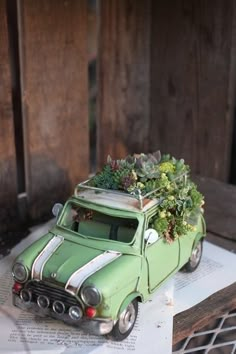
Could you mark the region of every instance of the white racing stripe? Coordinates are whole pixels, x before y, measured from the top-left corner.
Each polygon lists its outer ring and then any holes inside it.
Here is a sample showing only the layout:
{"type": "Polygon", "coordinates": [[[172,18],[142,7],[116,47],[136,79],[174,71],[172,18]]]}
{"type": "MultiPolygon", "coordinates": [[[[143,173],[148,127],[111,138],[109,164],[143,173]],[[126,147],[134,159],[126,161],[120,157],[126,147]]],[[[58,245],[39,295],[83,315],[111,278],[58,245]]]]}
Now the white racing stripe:
{"type": "Polygon", "coordinates": [[[52,238],[44,248],[34,261],[32,268],[31,274],[33,279],[37,280],[41,280],[42,278],[43,269],[45,264],[52,255],[63,242],[64,240],[65,239],[61,236],[57,235],[52,238]]]}
{"type": "Polygon", "coordinates": [[[121,253],[109,250],[96,257],[79,269],[72,274],[68,280],[66,285],[64,289],[73,294],[76,294],[79,289],[85,280],[90,276],[105,266],[113,261],[117,258],[121,256],[121,253]]]}

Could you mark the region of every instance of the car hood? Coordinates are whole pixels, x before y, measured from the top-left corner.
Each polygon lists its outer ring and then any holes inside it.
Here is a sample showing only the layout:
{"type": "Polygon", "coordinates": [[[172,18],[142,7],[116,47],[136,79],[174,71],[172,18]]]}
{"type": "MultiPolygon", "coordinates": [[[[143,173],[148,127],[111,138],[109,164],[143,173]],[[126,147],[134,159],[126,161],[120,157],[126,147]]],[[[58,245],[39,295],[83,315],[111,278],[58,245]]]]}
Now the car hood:
{"type": "MultiPolygon", "coordinates": [[[[66,283],[72,274],[89,263],[103,253],[103,251],[76,243],[63,239],[60,245],[56,244],[54,251],[53,251],[48,248],[49,242],[46,246],[41,253],[49,251],[47,257],[46,261],[41,265],[41,280],[47,280],[52,281],[63,284],[66,283]]],[[[35,260],[33,268],[37,265],[37,260],[35,260]]],[[[51,241],[52,241],[58,237],[54,237],[51,241]]],[[[33,269],[32,270],[32,274],[34,274],[33,269]]]]}
{"type": "Polygon", "coordinates": [[[141,261],[140,257],[135,255],[125,255],[119,252],[111,251],[103,251],[98,249],[83,245],[55,236],[48,241],[48,242],[34,260],[32,268],[32,275],[34,279],[41,280],[52,283],[56,285],[65,287],[69,292],[76,293],[85,282],[95,285],[106,293],[111,293],[122,287],[131,280],[131,277],[138,277],[141,261]]]}

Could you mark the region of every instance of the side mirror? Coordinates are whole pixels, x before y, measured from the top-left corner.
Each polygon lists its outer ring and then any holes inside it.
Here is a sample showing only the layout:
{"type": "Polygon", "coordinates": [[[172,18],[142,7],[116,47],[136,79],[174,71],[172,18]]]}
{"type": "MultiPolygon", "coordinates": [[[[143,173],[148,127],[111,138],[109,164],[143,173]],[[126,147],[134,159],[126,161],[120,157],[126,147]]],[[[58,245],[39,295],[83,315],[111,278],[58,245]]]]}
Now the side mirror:
{"type": "Polygon", "coordinates": [[[63,208],[63,205],[60,203],[55,203],[52,209],[52,214],[57,218],[58,218],[63,208]]]}
{"type": "Polygon", "coordinates": [[[158,232],[154,229],[150,228],[145,231],[144,239],[145,239],[147,245],[154,244],[159,238],[158,232]]]}

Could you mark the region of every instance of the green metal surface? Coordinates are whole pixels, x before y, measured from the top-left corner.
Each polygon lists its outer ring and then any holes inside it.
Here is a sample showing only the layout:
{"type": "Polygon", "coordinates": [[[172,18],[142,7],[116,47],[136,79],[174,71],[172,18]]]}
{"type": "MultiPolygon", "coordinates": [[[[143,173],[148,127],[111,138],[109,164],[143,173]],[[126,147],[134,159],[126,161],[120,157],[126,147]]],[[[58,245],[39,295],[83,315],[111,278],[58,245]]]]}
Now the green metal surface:
{"type": "Polygon", "coordinates": [[[101,254],[101,251],[84,246],[65,240],[62,244],[56,251],[49,259],[46,263],[44,267],[43,274],[43,280],[50,280],[52,272],[57,275],[53,280],[60,284],[65,284],[71,275],[77,270],[82,267],[93,259],[97,256],[101,254]]]}
{"type": "Polygon", "coordinates": [[[39,255],[42,250],[52,238],[53,236],[54,235],[50,232],[49,232],[24,250],[21,254],[17,257],[16,262],[22,263],[29,269],[27,270],[31,270],[33,262],[34,262],[35,258],[39,255]]]}
{"type": "MultiPolygon", "coordinates": [[[[57,225],[47,234],[28,248],[15,260],[24,264],[30,272],[35,259],[54,236],[59,235],[65,239],[62,243],[46,260],[42,272],[42,281],[64,289],[71,276],[108,250],[120,252],[122,255],[107,264],[100,269],[94,271],[84,282],[81,286],[92,285],[98,289],[102,296],[102,301],[97,310],[97,316],[116,320],[119,313],[136,297],[146,302],[152,292],[157,288],[170,276],[176,272],[188,261],[195,243],[205,236],[205,225],[204,218],[200,215],[195,231],[180,237],[169,245],[162,236],[154,244],[146,245],[144,241],[144,233],[150,218],[157,210],[157,204],[144,211],[138,209],[134,212],[130,206],[127,211],[125,208],[108,207],[84,200],[80,201],[73,197],[68,201],[60,215],[57,225]],[[128,234],[127,227],[123,226],[124,233],[123,240],[130,237],[128,243],[112,240],[104,227],[98,228],[97,235],[95,231],[89,235],[89,228],[86,229],[86,237],[77,229],[71,230],[64,226],[63,221],[67,215],[67,207],[70,202],[106,214],[108,218],[112,216],[129,220],[132,219],[137,220],[138,226],[133,239],[128,234]]],[[[81,287],[76,295],[80,297],[81,287]]]]}

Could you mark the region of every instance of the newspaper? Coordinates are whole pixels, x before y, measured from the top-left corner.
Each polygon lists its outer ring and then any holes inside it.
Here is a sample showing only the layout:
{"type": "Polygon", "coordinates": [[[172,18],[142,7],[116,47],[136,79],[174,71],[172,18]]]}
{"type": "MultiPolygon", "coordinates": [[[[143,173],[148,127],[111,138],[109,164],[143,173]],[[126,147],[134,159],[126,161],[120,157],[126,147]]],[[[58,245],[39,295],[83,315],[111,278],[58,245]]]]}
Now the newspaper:
{"type": "Polygon", "coordinates": [[[173,315],[194,305],[215,292],[235,282],[236,278],[234,270],[236,266],[236,255],[205,242],[203,258],[199,267],[193,274],[178,273],[163,286],[157,290],[147,303],[139,305],[139,314],[134,329],[128,338],[122,342],[112,342],[103,337],[94,336],[84,332],[77,328],[71,327],[53,319],[37,317],[30,313],[22,311],[12,306],[11,301],[11,291],[12,283],[11,268],[14,258],[26,247],[47,231],[53,222],[53,220],[39,228],[35,228],[29,237],[14,248],[9,256],[0,261],[0,353],[31,353],[35,354],[40,353],[63,353],[67,354],[78,353],[100,353],[109,354],[152,353],[167,354],[172,353],[172,339],[173,315]]]}
{"type": "Polygon", "coordinates": [[[202,259],[199,267],[195,272],[186,274],[179,272],[174,277],[175,282],[174,289],[174,314],[184,311],[202,301],[214,293],[232,284],[236,281],[236,255],[219,247],[207,242],[204,242],[203,258],[202,259]]]}

